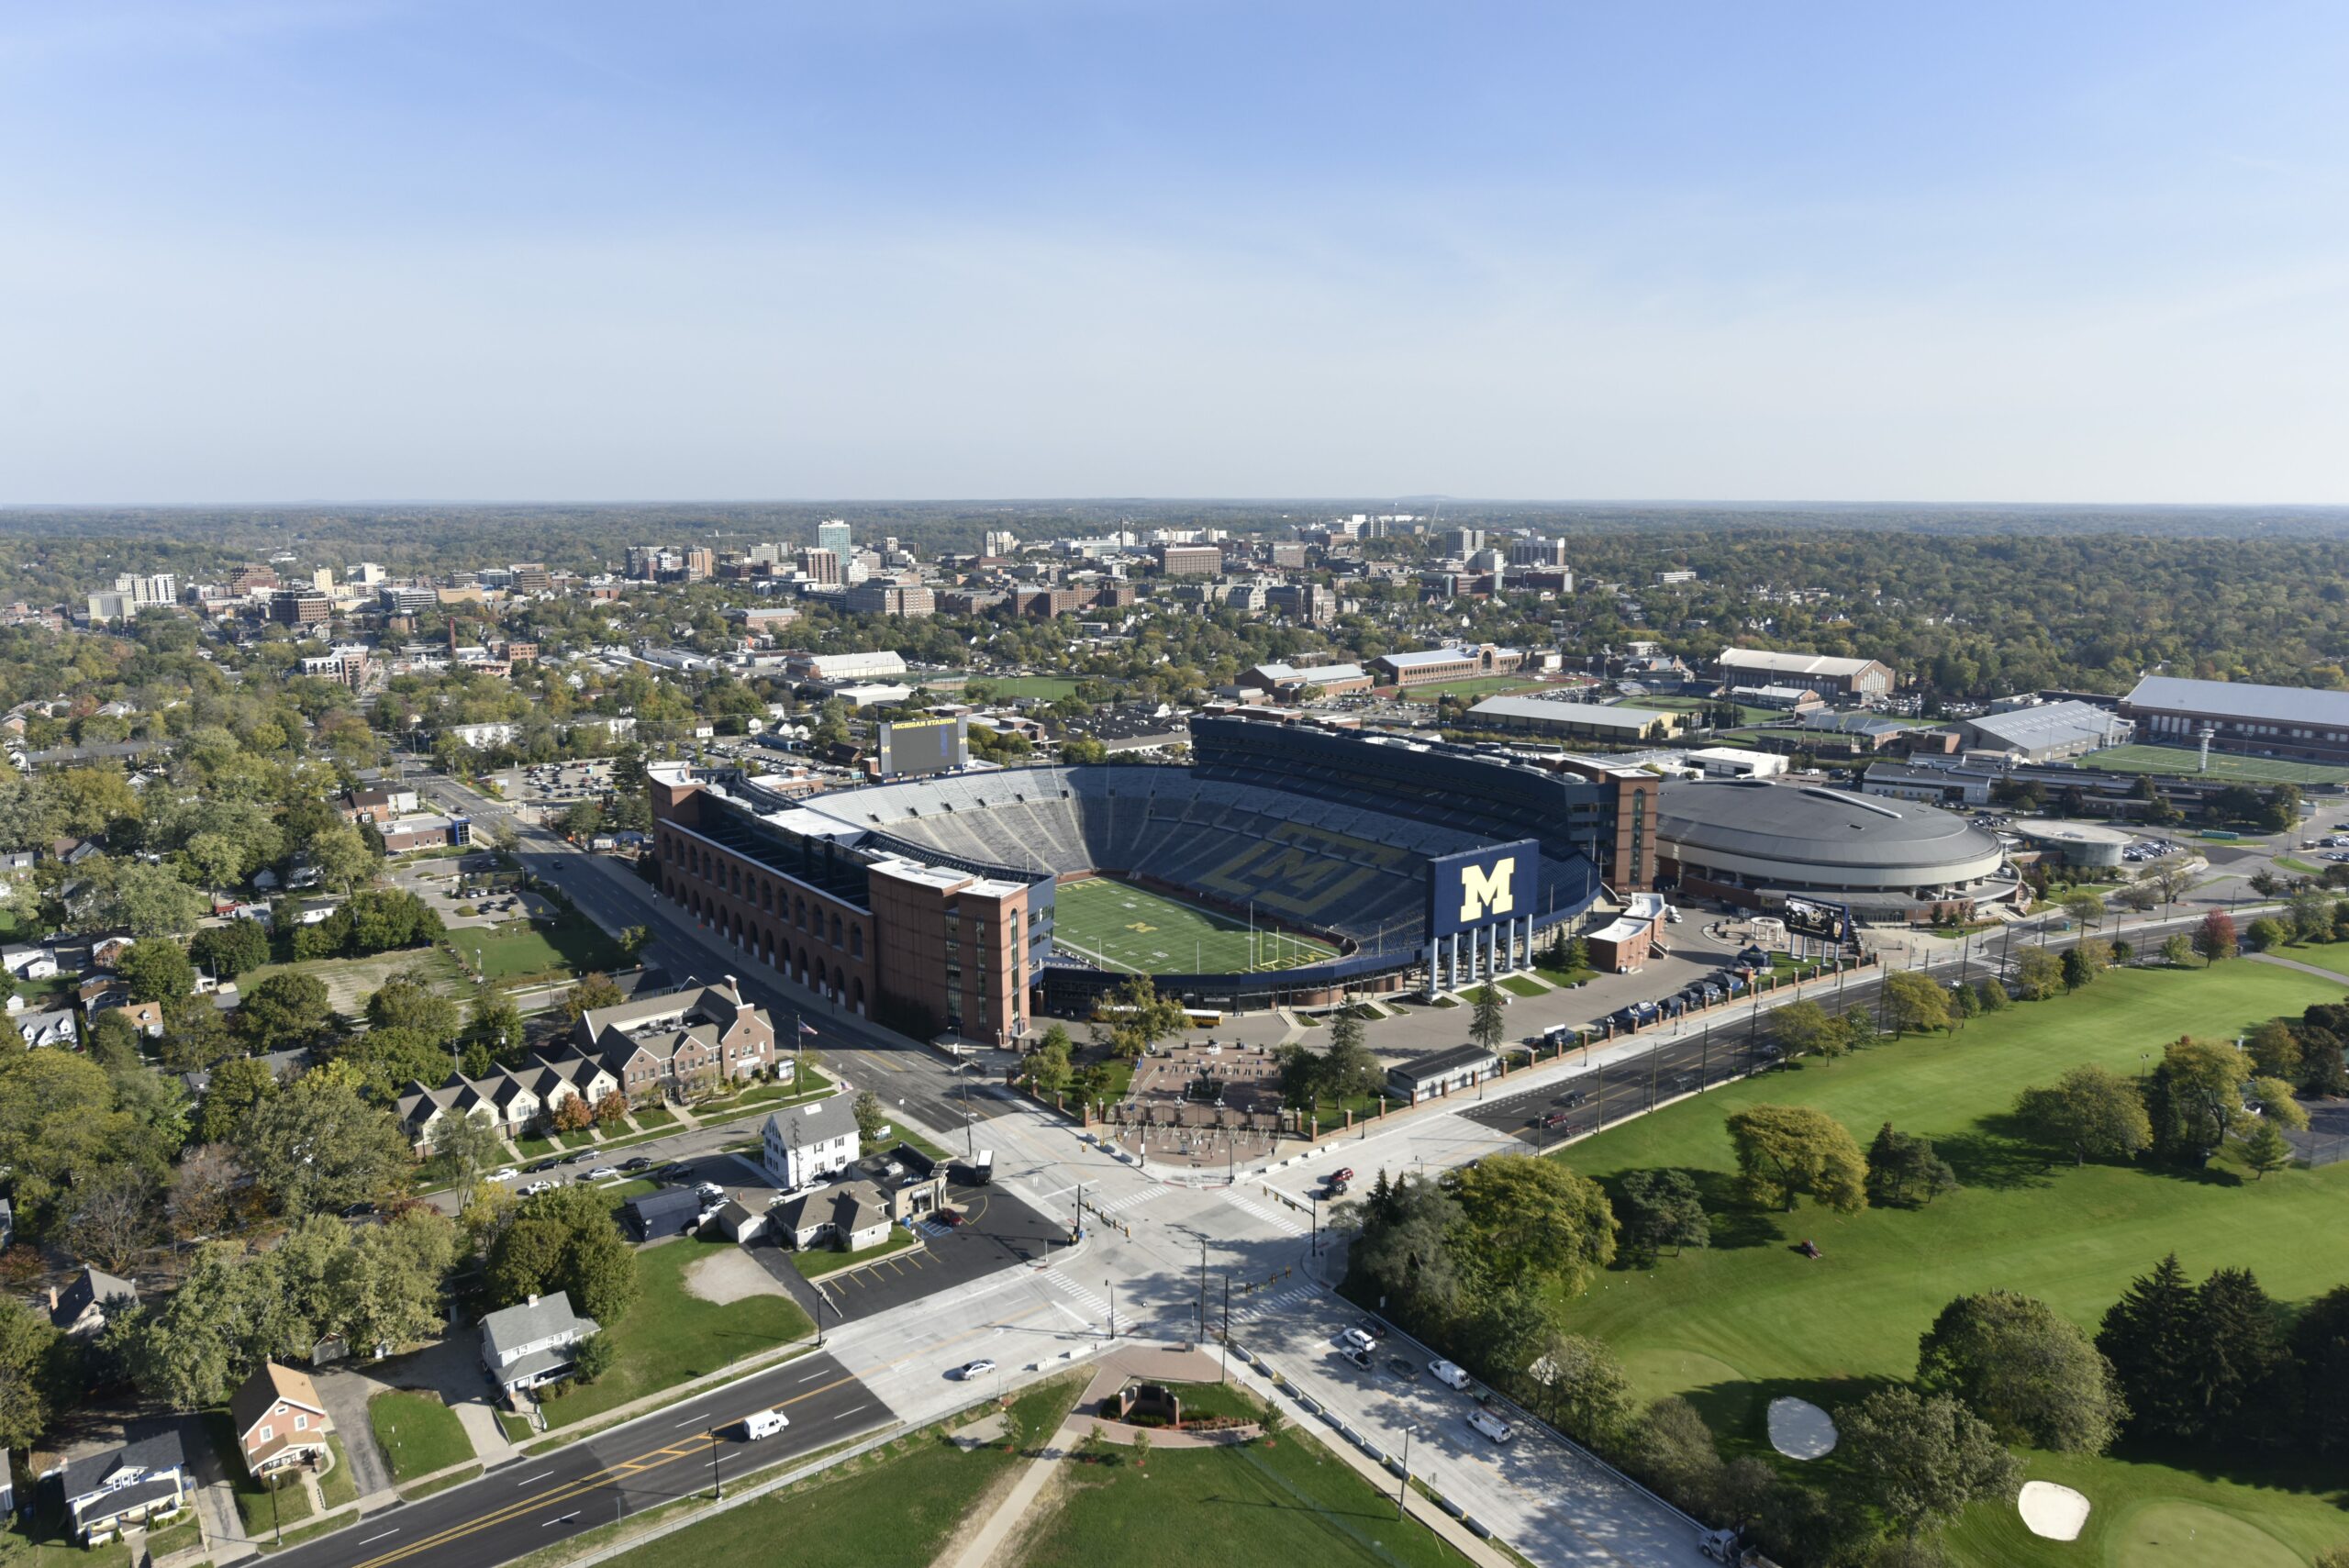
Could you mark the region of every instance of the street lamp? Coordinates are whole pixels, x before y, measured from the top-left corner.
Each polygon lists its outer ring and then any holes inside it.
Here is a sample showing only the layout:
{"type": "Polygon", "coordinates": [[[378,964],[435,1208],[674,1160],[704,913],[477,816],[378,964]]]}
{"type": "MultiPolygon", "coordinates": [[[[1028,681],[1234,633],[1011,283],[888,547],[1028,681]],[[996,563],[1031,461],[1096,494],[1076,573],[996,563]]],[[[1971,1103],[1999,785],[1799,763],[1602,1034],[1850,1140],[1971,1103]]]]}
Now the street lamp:
{"type": "Polygon", "coordinates": [[[1115,1288],[1114,1281],[1105,1279],[1105,1288],[1108,1294],[1109,1309],[1108,1314],[1108,1337],[1113,1342],[1117,1336],[1116,1317],[1115,1288]]]}
{"type": "Polygon", "coordinates": [[[1403,1429],[1405,1439],[1402,1479],[1398,1487],[1397,1507],[1397,1517],[1399,1520],[1407,1517],[1407,1507],[1409,1484],[1410,1446],[1415,1426],[1406,1425],[1403,1429]]]}

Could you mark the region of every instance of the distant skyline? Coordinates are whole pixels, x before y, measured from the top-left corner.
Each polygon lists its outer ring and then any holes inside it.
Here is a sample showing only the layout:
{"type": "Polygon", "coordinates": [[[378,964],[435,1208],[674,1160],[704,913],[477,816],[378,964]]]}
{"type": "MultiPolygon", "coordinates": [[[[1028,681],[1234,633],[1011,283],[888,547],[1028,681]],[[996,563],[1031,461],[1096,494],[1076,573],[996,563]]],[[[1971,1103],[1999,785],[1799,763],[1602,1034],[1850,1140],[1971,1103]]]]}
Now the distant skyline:
{"type": "Polygon", "coordinates": [[[2349,501],[2348,11],[2313,4],[1752,7],[908,0],[864,6],[40,2],[0,16],[0,505],[471,499],[1446,495],[1599,500],[2332,504],[2349,501]]]}

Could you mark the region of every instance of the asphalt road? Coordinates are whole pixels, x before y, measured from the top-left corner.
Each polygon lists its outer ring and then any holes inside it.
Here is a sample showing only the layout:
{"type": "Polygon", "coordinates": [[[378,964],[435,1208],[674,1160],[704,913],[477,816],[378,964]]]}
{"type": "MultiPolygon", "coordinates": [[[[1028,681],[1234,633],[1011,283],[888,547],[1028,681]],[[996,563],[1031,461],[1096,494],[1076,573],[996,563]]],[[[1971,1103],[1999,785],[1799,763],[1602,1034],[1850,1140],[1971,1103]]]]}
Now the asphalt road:
{"type": "Polygon", "coordinates": [[[818,1351],[729,1387],[659,1411],[623,1429],[539,1458],[521,1457],[470,1484],[375,1514],[351,1528],[273,1556],[289,1568],[384,1568],[411,1562],[435,1568],[490,1568],[626,1515],[711,1487],[714,1455],[718,1477],[829,1447],[891,1422],[896,1418],[881,1400],[828,1354],[818,1351]],[[782,1409],[790,1423],[785,1431],[754,1445],[743,1439],[739,1422],[751,1411],[782,1409]]]}

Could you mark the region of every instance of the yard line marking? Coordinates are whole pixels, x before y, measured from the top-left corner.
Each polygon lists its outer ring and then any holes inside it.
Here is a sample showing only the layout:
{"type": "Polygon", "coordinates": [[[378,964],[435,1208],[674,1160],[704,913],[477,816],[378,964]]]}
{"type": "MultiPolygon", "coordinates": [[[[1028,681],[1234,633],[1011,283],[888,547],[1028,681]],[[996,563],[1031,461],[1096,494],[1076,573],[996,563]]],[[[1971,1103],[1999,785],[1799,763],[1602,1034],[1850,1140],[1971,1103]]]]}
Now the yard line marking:
{"type": "Polygon", "coordinates": [[[363,1539],[356,1544],[363,1545],[384,1539],[398,1532],[397,1528],[363,1539]]]}
{"type": "Polygon", "coordinates": [[[528,1485],[553,1475],[555,1472],[550,1471],[525,1479],[514,1484],[518,1485],[528,1485]]]}

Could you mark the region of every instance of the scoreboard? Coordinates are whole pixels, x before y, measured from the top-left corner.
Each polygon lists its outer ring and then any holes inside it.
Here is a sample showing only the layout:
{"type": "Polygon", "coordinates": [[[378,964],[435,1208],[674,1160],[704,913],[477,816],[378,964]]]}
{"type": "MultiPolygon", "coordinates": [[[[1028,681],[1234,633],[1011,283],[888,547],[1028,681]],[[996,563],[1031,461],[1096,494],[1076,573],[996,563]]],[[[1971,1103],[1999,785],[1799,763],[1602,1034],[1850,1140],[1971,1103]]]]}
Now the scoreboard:
{"type": "Polygon", "coordinates": [[[962,715],[950,717],[920,718],[881,723],[878,727],[878,765],[881,777],[915,776],[961,769],[968,762],[967,718],[962,715]]]}

